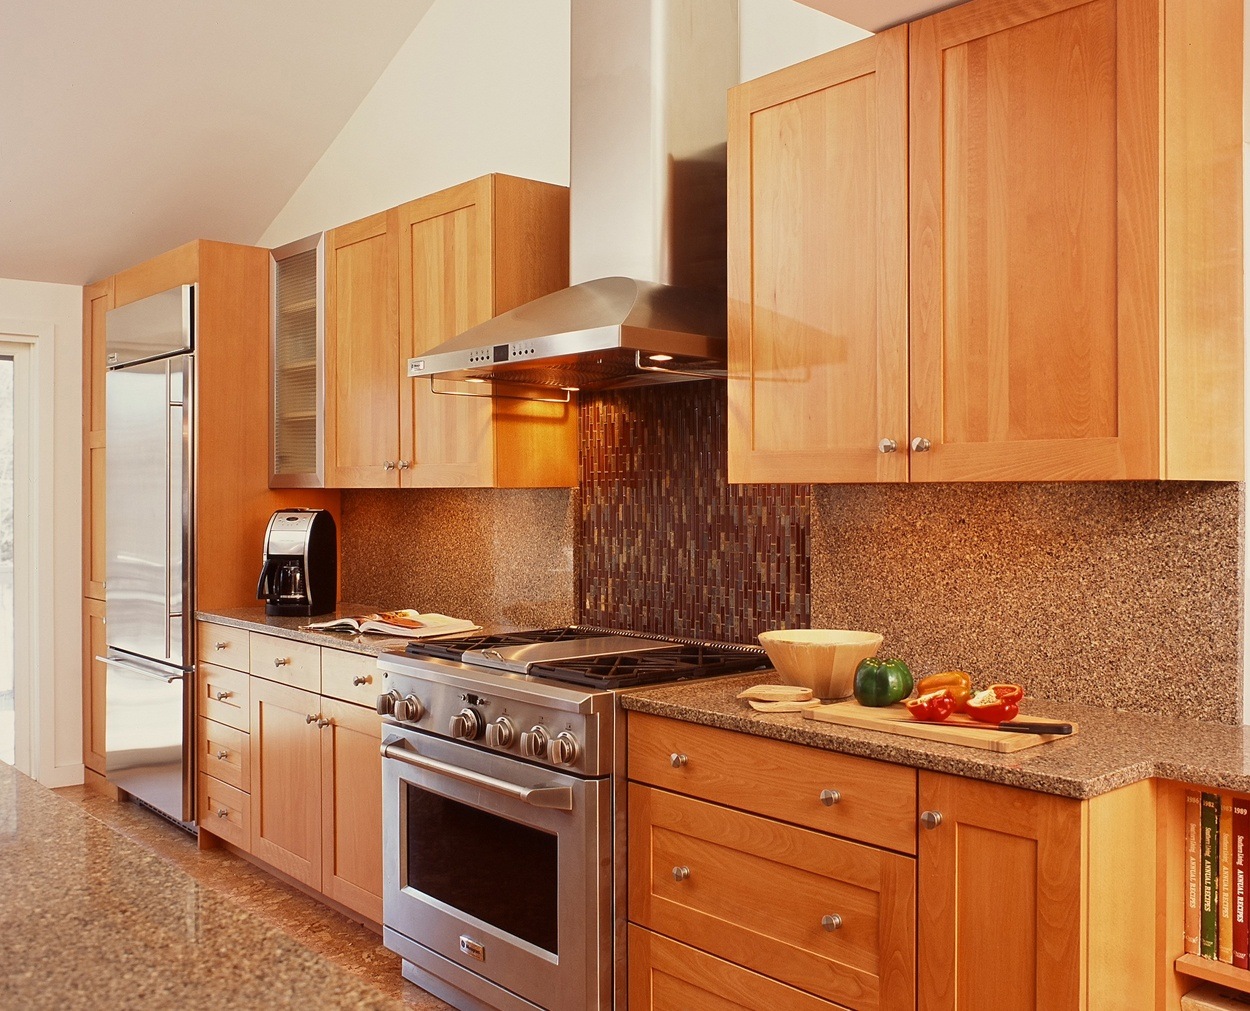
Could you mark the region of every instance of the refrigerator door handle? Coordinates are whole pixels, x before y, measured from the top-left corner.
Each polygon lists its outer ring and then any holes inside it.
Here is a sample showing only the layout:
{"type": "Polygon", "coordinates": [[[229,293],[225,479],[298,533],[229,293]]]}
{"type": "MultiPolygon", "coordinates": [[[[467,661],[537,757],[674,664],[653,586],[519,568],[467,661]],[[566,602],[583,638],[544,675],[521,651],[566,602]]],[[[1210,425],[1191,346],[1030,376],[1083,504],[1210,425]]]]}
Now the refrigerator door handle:
{"type": "Polygon", "coordinates": [[[171,684],[184,680],[188,672],[184,672],[172,674],[162,674],[133,663],[115,658],[111,658],[97,655],[94,659],[106,665],[122,669],[171,684]]]}

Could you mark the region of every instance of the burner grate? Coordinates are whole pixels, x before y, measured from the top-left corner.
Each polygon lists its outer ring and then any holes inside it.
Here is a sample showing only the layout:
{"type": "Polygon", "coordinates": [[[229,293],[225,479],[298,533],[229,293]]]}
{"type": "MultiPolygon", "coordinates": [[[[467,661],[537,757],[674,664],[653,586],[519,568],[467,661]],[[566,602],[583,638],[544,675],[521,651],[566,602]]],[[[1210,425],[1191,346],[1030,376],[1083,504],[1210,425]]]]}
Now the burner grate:
{"type": "Polygon", "coordinates": [[[702,643],[685,643],[646,652],[559,661],[533,665],[528,674],[576,684],[611,689],[629,687],[701,677],[768,669],[771,665],[763,651],[750,647],[702,643]]]}

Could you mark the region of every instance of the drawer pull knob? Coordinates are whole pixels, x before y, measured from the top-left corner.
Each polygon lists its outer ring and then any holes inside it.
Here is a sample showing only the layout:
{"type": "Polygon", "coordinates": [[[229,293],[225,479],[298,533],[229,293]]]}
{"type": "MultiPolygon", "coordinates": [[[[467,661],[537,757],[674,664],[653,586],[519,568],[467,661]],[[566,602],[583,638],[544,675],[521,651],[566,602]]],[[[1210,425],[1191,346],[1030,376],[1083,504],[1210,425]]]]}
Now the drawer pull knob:
{"type": "Polygon", "coordinates": [[[921,813],[920,819],[924,828],[931,830],[938,828],[942,823],[942,814],[937,811],[925,811],[921,813]]]}
{"type": "Polygon", "coordinates": [[[311,724],[318,720],[318,714],[306,714],[306,724],[311,724]]]}
{"type": "Polygon", "coordinates": [[[232,696],[233,692],[226,690],[216,691],[215,696],[218,701],[224,701],[232,696]]]}
{"type": "Polygon", "coordinates": [[[672,871],[673,880],[677,882],[682,882],[689,879],[691,872],[688,866],[675,866],[672,871]]]}
{"type": "Polygon", "coordinates": [[[362,686],[370,683],[372,679],[371,676],[360,675],[353,677],[352,682],[353,686],[362,686]]]}
{"type": "Polygon", "coordinates": [[[838,914],[829,914],[822,917],[821,922],[822,927],[827,931],[831,932],[840,929],[843,924],[842,917],[838,914]]]}
{"type": "Polygon", "coordinates": [[[216,816],[219,818],[224,818],[228,817],[229,811],[225,808],[219,808],[216,812],[216,816]]]}
{"type": "Polygon", "coordinates": [[[223,761],[227,759],[229,754],[227,750],[221,750],[216,753],[216,758],[223,761]]]}
{"type": "Polygon", "coordinates": [[[838,790],[826,789],[821,791],[819,799],[824,806],[830,807],[840,802],[841,798],[841,794],[838,790]]]}
{"type": "Polygon", "coordinates": [[[883,454],[890,454],[897,452],[897,443],[894,439],[886,438],[882,438],[878,444],[879,452],[883,454]]]}
{"type": "Polygon", "coordinates": [[[332,721],[322,716],[317,719],[316,722],[318,728],[323,728],[331,724],[332,721]]]}
{"type": "Polygon", "coordinates": [[[229,644],[223,641],[218,641],[220,642],[216,642],[214,648],[219,651],[227,649],[229,644]]]}
{"type": "Polygon", "coordinates": [[[680,753],[672,753],[670,756],[670,763],[673,768],[681,768],[687,765],[688,761],[688,756],[680,753]]]}
{"type": "Polygon", "coordinates": [[[274,660],[274,666],[280,668],[289,665],[291,661],[289,658],[277,657],[274,660]]]}

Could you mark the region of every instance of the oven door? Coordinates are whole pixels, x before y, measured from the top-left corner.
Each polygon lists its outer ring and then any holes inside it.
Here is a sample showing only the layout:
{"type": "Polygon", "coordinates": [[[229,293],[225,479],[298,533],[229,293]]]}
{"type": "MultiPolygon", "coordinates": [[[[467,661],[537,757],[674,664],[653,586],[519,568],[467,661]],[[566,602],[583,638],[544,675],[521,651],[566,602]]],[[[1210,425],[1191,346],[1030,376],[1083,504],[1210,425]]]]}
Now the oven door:
{"type": "Polygon", "coordinates": [[[384,921],[386,944],[405,959],[405,976],[458,1007],[523,1008],[535,1006],[556,1011],[580,1011],[611,1007],[611,848],[609,779],[582,779],[504,755],[387,724],[383,733],[384,921]]]}

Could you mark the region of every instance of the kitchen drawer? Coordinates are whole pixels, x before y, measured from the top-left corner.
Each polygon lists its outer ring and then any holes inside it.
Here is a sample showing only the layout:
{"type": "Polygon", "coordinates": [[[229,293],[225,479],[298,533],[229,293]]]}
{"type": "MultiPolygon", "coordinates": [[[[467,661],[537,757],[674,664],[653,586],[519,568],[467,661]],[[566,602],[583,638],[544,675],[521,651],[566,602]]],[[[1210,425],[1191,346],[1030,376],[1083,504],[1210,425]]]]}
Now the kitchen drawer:
{"type": "Polygon", "coordinates": [[[201,716],[244,732],[250,729],[250,704],[249,677],[246,673],[208,663],[199,663],[197,670],[197,682],[198,690],[197,713],[201,716]]]}
{"type": "Polygon", "coordinates": [[[645,786],[629,784],[629,920],[750,969],[787,982],[817,996],[862,1010],[915,1008],[915,862],[913,858],[645,786]]]}
{"type": "Polygon", "coordinates": [[[250,850],[250,799],[249,795],[202,772],[199,776],[198,821],[201,828],[245,850],[250,850]]]}
{"type": "Polygon", "coordinates": [[[315,645],[285,638],[252,632],[250,636],[250,670],[253,675],[303,690],[320,693],[321,683],[321,648],[315,645]]]}
{"type": "Polygon", "coordinates": [[[198,770],[245,792],[250,791],[250,736],[245,731],[200,716],[199,721],[198,770]]]}
{"type": "Polygon", "coordinates": [[[629,928],[629,1011],[758,1011],[763,1008],[791,1011],[836,1011],[844,1006],[827,1002],[784,984],[631,924],[629,928]]]}
{"type": "Polygon", "coordinates": [[[242,671],[248,671],[250,662],[249,634],[246,630],[229,626],[200,621],[197,624],[197,658],[201,661],[242,671]]]}
{"type": "Polygon", "coordinates": [[[909,854],[916,853],[917,805],[916,771],[905,767],[631,711],[628,729],[628,772],[630,779],[909,854]]]}
{"type": "Polygon", "coordinates": [[[376,656],[334,649],[324,648],[321,655],[322,671],[321,695],[374,708],[378,697],[384,691],[380,686],[381,679],[376,656]]]}

